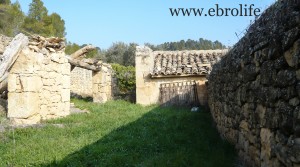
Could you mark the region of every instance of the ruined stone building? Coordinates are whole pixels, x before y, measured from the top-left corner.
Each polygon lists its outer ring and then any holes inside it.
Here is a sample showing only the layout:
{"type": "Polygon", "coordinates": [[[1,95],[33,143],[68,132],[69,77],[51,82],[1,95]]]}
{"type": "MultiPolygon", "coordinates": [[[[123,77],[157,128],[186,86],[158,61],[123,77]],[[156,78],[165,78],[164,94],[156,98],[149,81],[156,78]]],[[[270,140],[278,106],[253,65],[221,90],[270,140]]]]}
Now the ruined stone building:
{"type": "Polygon", "coordinates": [[[76,97],[88,98],[93,96],[93,92],[92,75],[92,71],[87,69],[84,69],[79,67],[75,67],[71,72],[71,96],[76,97]]]}
{"type": "Polygon", "coordinates": [[[81,55],[85,53],[93,47],[88,46],[77,51],[76,56],[73,55],[67,56],[64,51],[65,44],[63,39],[51,37],[47,38],[35,35],[28,37],[23,34],[20,34],[12,39],[4,36],[0,36],[0,88],[1,97],[0,102],[2,106],[0,109],[4,109],[8,117],[13,124],[34,124],[38,123],[42,120],[64,117],[70,114],[70,92],[83,96],[87,96],[92,97],[94,102],[103,103],[110,99],[112,94],[111,81],[111,66],[96,60],[83,59],[81,55]]]}
{"type": "Polygon", "coordinates": [[[112,79],[113,71],[110,65],[105,63],[102,63],[101,71],[97,74],[93,73],[93,71],[79,67],[76,67],[71,70],[71,96],[75,97],[84,98],[93,98],[93,101],[96,102],[103,103],[113,98],[113,81],[112,79]]]}
{"type": "Polygon", "coordinates": [[[205,82],[207,81],[206,77],[210,72],[212,68],[212,65],[219,61],[223,55],[228,51],[226,50],[206,50],[184,51],[153,51],[147,47],[137,47],[136,56],[136,102],[145,105],[153,104],[174,105],[190,105],[188,106],[197,105],[205,105],[207,101],[205,82]]]}

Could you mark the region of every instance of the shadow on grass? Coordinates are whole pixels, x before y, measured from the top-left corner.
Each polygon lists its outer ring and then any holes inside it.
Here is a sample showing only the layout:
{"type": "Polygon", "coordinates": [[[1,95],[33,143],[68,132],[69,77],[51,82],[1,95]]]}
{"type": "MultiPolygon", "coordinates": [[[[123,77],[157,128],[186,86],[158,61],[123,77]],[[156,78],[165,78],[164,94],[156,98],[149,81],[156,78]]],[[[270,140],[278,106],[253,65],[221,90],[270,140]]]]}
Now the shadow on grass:
{"type": "Polygon", "coordinates": [[[201,166],[206,167],[213,166],[220,167],[233,166],[235,158],[234,148],[229,144],[221,140],[216,130],[212,125],[212,120],[208,112],[191,113],[188,109],[183,109],[168,107],[166,108],[155,108],[137,120],[114,130],[110,133],[92,144],[88,145],[77,151],[67,156],[62,161],[54,161],[49,164],[37,164],[40,166],[125,166],[201,166]]]}

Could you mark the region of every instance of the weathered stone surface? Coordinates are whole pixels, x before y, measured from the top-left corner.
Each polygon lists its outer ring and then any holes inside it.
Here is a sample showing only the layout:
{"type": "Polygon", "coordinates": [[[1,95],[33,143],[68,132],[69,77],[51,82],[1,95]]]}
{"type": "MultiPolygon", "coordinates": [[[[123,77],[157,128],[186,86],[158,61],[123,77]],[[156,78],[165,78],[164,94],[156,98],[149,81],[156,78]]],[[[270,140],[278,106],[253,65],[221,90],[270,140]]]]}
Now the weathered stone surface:
{"type": "Polygon", "coordinates": [[[93,97],[93,101],[97,103],[102,103],[107,102],[107,101],[112,99],[113,98],[112,89],[112,69],[110,65],[106,64],[104,64],[101,71],[97,72],[93,72],[92,77],[92,83],[93,81],[92,89],[93,97]]]}
{"type": "Polygon", "coordinates": [[[244,166],[261,166],[265,167],[274,166],[287,166],[291,167],[300,165],[299,157],[300,129],[300,72],[299,68],[300,46],[299,32],[300,24],[299,19],[300,17],[299,4],[292,0],[278,1],[273,5],[249,28],[247,33],[225,56],[221,61],[214,66],[208,81],[208,101],[212,115],[222,136],[227,139],[231,136],[228,132],[237,131],[239,139],[234,142],[242,159],[247,164],[244,166]],[[240,60],[241,66],[240,70],[234,66],[235,62],[240,60]]]}
{"type": "Polygon", "coordinates": [[[291,99],[290,98],[289,103],[290,105],[295,107],[299,105],[300,101],[299,102],[299,98],[296,97],[291,99]]]}
{"type": "Polygon", "coordinates": [[[22,91],[27,92],[39,92],[43,85],[42,81],[40,76],[32,75],[34,76],[28,76],[28,77],[26,76],[22,77],[24,76],[20,75],[20,83],[22,91]]]}
{"type": "Polygon", "coordinates": [[[64,56],[63,52],[52,50],[51,53],[45,50],[44,52],[40,52],[31,47],[26,47],[21,51],[17,60],[10,70],[8,77],[8,117],[14,124],[35,124],[42,120],[53,118],[57,118],[68,115],[70,112],[70,108],[65,106],[70,104],[70,65],[64,56]]]}
{"type": "Polygon", "coordinates": [[[71,72],[71,92],[74,94],[79,95],[83,97],[92,97],[93,95],[93,86],[92,71],[77,67],[75,67],[71,72]]]}
{"type": "Polygon", "coordinates": [[[64,102],[69,102],[70,100],[70,89],[62,89],[61,92],[61,101],[64,102]]]}
{"type": "Polygon", "coordinates": [[[30,92],[16,93],[9,92],[8,95],[8,99],[14,99],[8,101],[8,118],[26,119],[33,115],[37,114],[39,111],[39,97],[38,93],[34,92],[30,92]]]}
{"type": "Polygon", "coordinates": [[[274,135],[272,133],[269,129],[262,128],[260,133],[261,143],[262,148],[261,151],[261,159],[266,160],[266,165],[264,166],[269,166],[267,165],[271,162],[268,162],[269,158],[270,160],[272,156],[272,150],[274,146],[273,146],[275,143],[274,139],[274,135]]]}
{"type": "Polygon", "coordinates": [[[277,73],[276,79],[275,81],[278,86],[283,87],[289,86],[294,84],[296,81],[296,75],[295,71],[283,70],[282,70],[277,73]]]}
{"type": "Polygon", "coordinates": [[[288,66],[294,67],[298,67],[299,62],[300,46],[300,40],[299,40],[295,42],[294,43],[293,47],[289,49],[289,50],[284,53],[284,55],[286,62],[290,65],[288,66]]]}
{"type": "Polygon", "coordinates": [[[276,75],[276,71],[274,69],[274,65],[273,63],[269,61],[265,61],[265,63],[264,61],[261,67],[261,83],[263,84],[270,85],[272,84],[274,80],[276,75]]]}
{"type": "Polygon", "coordinates": [[[28,125],[37,124],[35,123],[40,122],[41,118],[39,114],[35,115],[34,115],[26,119],[22,118],[21,119],[17,118],[10,118],[11,122],[15,125],[28,125]]]}

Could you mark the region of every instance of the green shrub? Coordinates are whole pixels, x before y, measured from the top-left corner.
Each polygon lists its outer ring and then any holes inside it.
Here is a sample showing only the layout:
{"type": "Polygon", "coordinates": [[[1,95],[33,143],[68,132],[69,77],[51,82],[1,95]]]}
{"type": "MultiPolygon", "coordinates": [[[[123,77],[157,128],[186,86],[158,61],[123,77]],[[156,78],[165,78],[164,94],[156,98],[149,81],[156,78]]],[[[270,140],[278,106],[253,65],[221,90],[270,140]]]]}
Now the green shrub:
{"type": "Polygon", "coordinates": [[[115,77],[117,78],[117,85],[120,91],[120,92],[125,93],[132,92],[134,91],[136,86],[135,73],[135,67],[131,66],[124,66],[119,64],[113,63],[111,65],[115,73],[115,77]]]}

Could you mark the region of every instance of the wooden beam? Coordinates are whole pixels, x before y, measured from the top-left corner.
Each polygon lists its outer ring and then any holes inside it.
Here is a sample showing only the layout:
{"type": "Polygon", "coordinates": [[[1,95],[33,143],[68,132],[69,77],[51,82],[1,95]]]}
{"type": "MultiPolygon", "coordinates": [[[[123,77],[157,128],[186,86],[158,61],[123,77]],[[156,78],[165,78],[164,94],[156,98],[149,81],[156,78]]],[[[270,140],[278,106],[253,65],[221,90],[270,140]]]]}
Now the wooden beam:
{"type": "Polygon", "coordinates": [[[24,47],[28,45],[29,39],[28,41],[28,37],[21,33],[14,38],[6,48],[0,60],[0,77],[2,77],[14,63],[18,57],[19,54],[24,47]]]}
{"type": "Polygon", "coordinates": [[[82,68],[89,70],[95,71],[99,71],[101,70],[101,66],[99,66],[91,65],[81,60],[75,59],[71,57],[67,56],[65,57],[67,58],[69,63],[73,66],[79,67],[82,68]]]}
{"type": "Polygon", "coordinates": [[[72,54],[71,53],[71,58],[76,59],[82,56],[91,51],[96,49],[97,48],[91,45],[88,45],[80,49],[72,54]]]}

